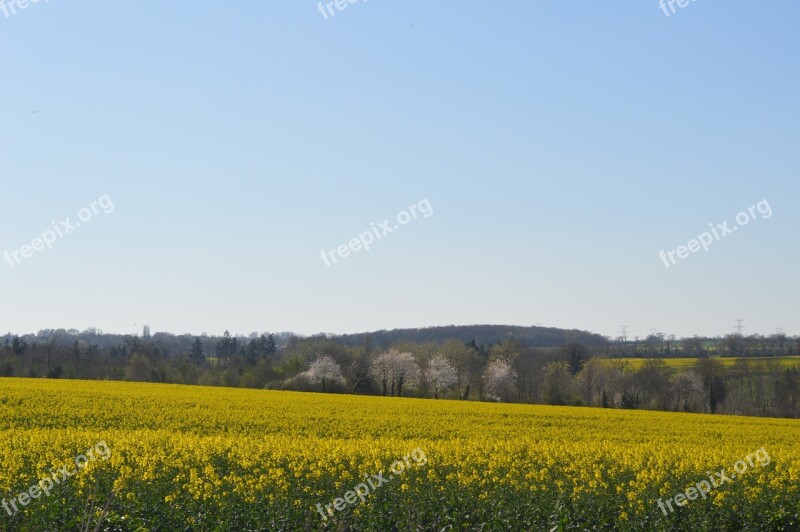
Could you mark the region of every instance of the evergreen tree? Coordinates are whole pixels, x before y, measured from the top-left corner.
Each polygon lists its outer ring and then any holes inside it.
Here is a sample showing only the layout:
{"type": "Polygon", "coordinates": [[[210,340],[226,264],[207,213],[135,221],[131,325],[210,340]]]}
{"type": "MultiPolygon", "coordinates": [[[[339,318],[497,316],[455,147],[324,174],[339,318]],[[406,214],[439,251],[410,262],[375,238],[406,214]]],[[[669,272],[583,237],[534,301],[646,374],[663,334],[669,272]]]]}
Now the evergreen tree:
{"type": "Polygon", "coordinates": [[[189,357],[192,362],[200,366],[205,360],[205,356],[203,352],[202,343],[199,337],[196,337],[192,345],[189,357]]]}

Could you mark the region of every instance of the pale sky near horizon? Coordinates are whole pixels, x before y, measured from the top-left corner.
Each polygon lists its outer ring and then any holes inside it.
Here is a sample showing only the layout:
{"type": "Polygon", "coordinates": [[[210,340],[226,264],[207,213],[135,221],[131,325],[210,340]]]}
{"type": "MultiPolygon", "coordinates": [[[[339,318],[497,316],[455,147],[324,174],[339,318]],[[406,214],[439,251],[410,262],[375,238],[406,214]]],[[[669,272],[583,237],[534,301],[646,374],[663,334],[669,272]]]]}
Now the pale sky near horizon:
{"type": "Polygon", "coordinates": [[[657,0],[606,2],[509,2],[486,3],[361,0],[325,19],[314,1],[158,3],[41,2],[0,12],[2,98],[0,102],[0,254],[0,333],[90,327],[121,333],[140,332],[142,325],[176,333],[278,331],[345,333],[391,328],[483,323],[579,328],[615,337],[625,323],[630,337],[656,331],[682,336],[728,334],[740,317],[748,334],[800,334],[797,277],[798,187],[800,3],[784,0],[768,3],[698,0],[666,17],[657,0]],[[335,249],[426,199],[432,210],[328,267],[319,251],[335,249]],[[675,250],[718,224],[736,225],[736,215],[765,200],[745,225],[680,260],[675,250]],[[38,238],[55,228],[62,232],[47,248],[38,238]],[[658,254],[661,250],[676,259],[668,268],[658,254]]]}

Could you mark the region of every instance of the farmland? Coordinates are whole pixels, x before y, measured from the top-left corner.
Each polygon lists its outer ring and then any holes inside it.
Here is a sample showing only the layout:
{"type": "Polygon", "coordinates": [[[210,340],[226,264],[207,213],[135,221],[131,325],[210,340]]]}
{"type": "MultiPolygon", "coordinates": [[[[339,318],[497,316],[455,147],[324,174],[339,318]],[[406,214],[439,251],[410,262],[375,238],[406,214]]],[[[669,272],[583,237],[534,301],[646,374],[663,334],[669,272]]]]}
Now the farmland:
{"type": "Polygon", "coordinates": [[[708,415],[372,397],[151,384],[0,378],[0,496],[11,499],[102,440],[111,452],[107,460],[95,460],[71,477],[14,512],[0,510],[0,530],[80,529],[82,522],[94,525],[102,516],[102,530],[381,530],[404,529],[507,530],[609,526],[625,530],[738,529],[744,521],[761,530],[797,529],[800,503],[800,449],[798,421],[708,415]],[[731,466],[761,448],[770,457],[766,462],[752,462],[745,473],[670,513],[659,509],[657,501],[685,491],[715,472],[731,466]],[[362,501],[319,511],[378,474],[384,477],[362,501]],[[405,471],[390,478],[390,466],[419,449],[414,461],[406,458],[405,471]]]}
{"type": "MultiPolygon", "coordinates": [[[[800,367],[800,356],[775,356],[771,357],[712,357],[719,361],[726,367],[733,366],[737,360],[742,360],[762,364],[773,364],[777,366],[785,368],[794,367],[800,367]]],[[[696,364],[699,359],[694,357],[679,357],[675,358],[659,358],[667,367],[679,370],[690,369],[696,364]]],[[[640,358],[610,358],[606,360],[606,364],[626,364],[632,369],[640,369],[645,361],[654,359],[640,358]]]]}

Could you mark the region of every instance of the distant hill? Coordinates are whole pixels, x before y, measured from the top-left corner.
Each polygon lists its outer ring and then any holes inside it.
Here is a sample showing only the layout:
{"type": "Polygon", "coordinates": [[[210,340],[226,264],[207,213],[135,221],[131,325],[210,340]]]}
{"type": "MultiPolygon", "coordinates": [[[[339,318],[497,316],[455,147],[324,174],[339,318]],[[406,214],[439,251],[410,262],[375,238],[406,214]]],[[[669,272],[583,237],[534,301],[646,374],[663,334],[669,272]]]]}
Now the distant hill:
{"type": "Polygon", "coordinates": [[[397,342],[434,342],[439,343],[452,339],[468,342],[474,339],[478,345],[491,345],[513,338],[531,347],[558,347],[574,341],[589,346],[607,345],[607,339],[601,335],[584,331],[532,326],[480,325],[447,326],[406,329],[382,330],[369,333],[363,333],[335,336],[336,340],[344,344],[352,346],[363,344],[367,336],[371,336],[372,342],[376,347],[385,347],[397,342]]]}

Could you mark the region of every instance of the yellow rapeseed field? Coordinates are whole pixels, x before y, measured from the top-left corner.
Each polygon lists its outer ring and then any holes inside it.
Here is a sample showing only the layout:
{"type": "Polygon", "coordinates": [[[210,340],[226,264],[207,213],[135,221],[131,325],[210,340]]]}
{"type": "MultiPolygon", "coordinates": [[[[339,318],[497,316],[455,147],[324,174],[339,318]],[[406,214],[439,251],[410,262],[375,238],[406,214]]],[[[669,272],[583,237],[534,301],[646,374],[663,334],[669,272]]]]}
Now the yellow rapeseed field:
{"type": "Polygon", "coordinates": [[[16,499],[17,512],[0,509],[0,530],[93,530],[99,520],[102,530],[443,530],[557,530],[611,527],[624,530],[734,530],[748,525],[751,530],[800,530],[800,425],[798,421],[669,413],[350,396],[132,383],[20,379],[0,379],[0,496],[7,502],[67,464],[76,472],[24,506],[16,499]],[[744,473],[669,513],[659,509],[658,500],[670,498],[725,468],[731,474],[734,464],[759,449],[769,454],[769,464],[751,463],[744,473]],[[320,512],[378,473],[384,476],[364,499],[320,512]],[[102,441],[110,451],[109,459],[95,459],[77,471],[74,458],[102,441]],[[405,470],[389,478],[391,465],[416,449],[425,454],[425,463],[406,460],[405,470]]]}
{"type": "MultiPolygon", "coordinates": [[[[758,365],[773,365],[779,368],[783,368],[800,367],[800,356],[777,356],[773,357],[712,357],[726,367],[732,367],[738,362],[746,361],[758,365]]],[[[656,358],[670,368],[680,370],[685,370],[696,366],[700,359],[695,357],[680,357],[676,358],[656,358]]],[[[610,358],[608,359],[603,359],[607,365],[622,363],[635,370],[641,368],[645,361],[654,359],[640,358],[610,358]]]]}

